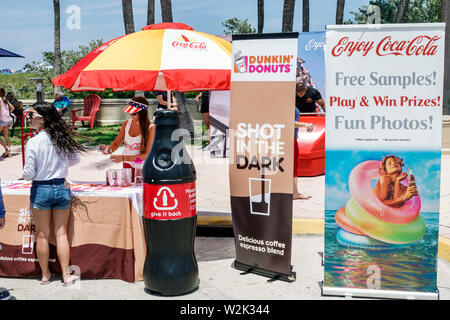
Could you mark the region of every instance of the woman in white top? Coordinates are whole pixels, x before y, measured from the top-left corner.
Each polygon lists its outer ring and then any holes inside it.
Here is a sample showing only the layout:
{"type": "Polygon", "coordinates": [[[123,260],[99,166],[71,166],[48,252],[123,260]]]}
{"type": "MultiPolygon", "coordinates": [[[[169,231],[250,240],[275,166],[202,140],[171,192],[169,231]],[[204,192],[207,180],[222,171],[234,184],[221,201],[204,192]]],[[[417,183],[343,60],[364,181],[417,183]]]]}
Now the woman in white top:
{"type": "Polygon", "coordinates": [[[132,177],[134,180],[134,162],[138,157],[142,160],[144,160],[150,151],[153,141],[155,128],[151,123],[148,116],[148,110],[149,102],[143,97],[134,97],[124,109],[123,111],[131,115],[131,119],[124,122],[116,138],[109,146],[103,145],[98,146],[104,154],[109,154],[115,152],[124,142],[124,151],[122,155],[111,155],[110,158],[115,163],[123,162],[123,168],[132,168],[132,177]]]}
{"type": "Polygon", "coordinates": [[[42,272],[41,284],[47,284],[55,279],[55,275],[50,272],[48,264],[49,258],[49,239],[51,231],[51,222],[53,222],[53,230],[56,241],[57,252],[61,268],[64,285],[69,285],[80,279],[76,276],[72,276],[69,271],[70,249],[67,234],[67,228],[71,203],[71,197],[70,186],[65,180],[68,174],[68,168],[80,161],[79,153],[85,151],[84,147],[72,139],[73,133],[59,114],[56,108],[51,104],[38,102],[32,106],[27,116],[31,123],[31,127],[39,132],[27,142],[25,152],[25,161],[23,177],[27,180],[32,180],[32,185],[30,193],[30,203],[33,219],[36,226],[37,241],[36,252],[42,272]]]}

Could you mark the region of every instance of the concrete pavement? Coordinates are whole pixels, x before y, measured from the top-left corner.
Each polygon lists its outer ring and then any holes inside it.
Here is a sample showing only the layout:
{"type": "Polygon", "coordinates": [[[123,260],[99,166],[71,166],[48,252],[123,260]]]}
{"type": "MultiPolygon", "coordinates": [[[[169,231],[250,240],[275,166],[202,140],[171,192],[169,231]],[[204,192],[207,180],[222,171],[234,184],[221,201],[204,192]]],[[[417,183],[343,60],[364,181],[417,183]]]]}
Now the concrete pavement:
{"type": "MultiPolygon", "coordinates": [[[[339,297],[329,297],[321,296],[320,282],[323,281],[323,269],[320,255],[323,251],[323,237],[319,235],[294,235],[292,246],[292,264],[297,277],[295,282],[289,283],[281,281],[268,282],[268,278],[252,274],[241,275],[242,272],[230,267],[235,258],[234,238],[220,238],[200,237],[196,238],[195,250],[199,268],[200,285],[198,290],[185,295],[174,297],[164,297],[147,294],[144,290],[144,282],[130,283],[119,280],[81,280],[75,287],[64,288],[59,280],[42,287],[37,278],[30,279],[16,278],[0,278],[0,288],[13,289],[10,294],[17,300],[98,300],[165,300],[174,299],[197,300],[312,300],[346,299],[339,297]]],[[[450,264],[442,259],[438,261],[438,286],[441,300],[450,300],[450,264]]]]}

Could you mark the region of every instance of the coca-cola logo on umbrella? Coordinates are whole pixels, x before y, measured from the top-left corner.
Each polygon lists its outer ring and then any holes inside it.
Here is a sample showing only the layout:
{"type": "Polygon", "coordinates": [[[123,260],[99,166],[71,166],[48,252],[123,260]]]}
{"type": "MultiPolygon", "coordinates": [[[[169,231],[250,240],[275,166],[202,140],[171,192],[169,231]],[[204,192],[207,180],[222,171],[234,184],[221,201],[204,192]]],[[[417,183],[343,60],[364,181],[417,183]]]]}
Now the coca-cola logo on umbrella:
{"type": "Polygon", "coordinates": [[[207,43],[205,42],[198,41],[195,39],[191,37],[186,36],[182,34],[181,34],[179,38],[176,40],[172,42],[172,46],[176,49],[184,49],[203,50],[207,50],[207,43]]]}

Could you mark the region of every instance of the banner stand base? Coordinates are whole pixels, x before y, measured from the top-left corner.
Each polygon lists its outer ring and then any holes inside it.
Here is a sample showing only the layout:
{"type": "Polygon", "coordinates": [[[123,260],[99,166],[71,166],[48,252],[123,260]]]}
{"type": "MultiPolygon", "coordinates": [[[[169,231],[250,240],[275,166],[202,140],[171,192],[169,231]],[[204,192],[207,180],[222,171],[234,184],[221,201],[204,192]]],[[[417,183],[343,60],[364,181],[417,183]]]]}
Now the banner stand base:
{"type": "Polygon", "coordinates": [[[232,265],[233,268],[243,271],[245,271],[245,273],[251,273],[271,278],[272,279],[268,281],[282,280],[280,281],[292,282],[296,281],[296,273],[292,271],[292,265],[291,268],[291,273],[290,275],[282,274],[276,272],[263,269],[252,266],[238,262],[239,261],[235,260],[232,265]]]}
{"type": "Polygon", "coordinates": [[[325,287],[323,281],[321,284],[322,296],[340,296],[348,298],[357,297],[392,299],[423,300],[439,300],[439,290],[435,293],[421,292],[397,291],[391,290],[363,289],[339,287],[325,287]]]}

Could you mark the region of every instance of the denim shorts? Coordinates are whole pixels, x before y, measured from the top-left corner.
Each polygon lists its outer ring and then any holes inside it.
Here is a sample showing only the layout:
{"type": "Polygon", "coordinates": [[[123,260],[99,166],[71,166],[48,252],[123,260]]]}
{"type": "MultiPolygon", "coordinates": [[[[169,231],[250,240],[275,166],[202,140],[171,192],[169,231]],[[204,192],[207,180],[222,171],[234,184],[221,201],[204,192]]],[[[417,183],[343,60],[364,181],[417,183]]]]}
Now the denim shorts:
{"type": "Polygon", "coordinates": [[[67,209],[71,207],[71,193],[70,188],[66,188],[64,183],[66,179],[54,179],[47,181],[33,181],[30,194],[30,202],[31,208],[42,210],[49,210],[54,209],[59,210],[63,210],[67,209]]]}

